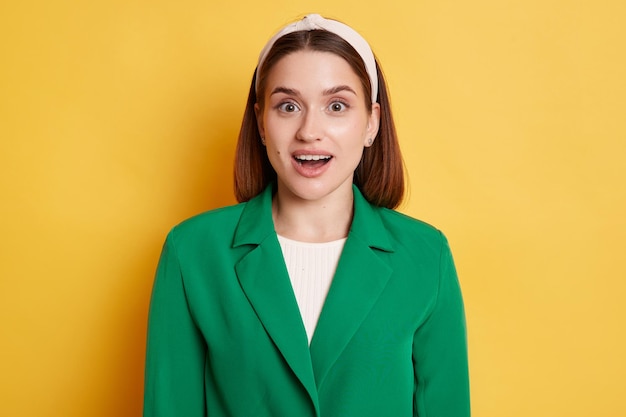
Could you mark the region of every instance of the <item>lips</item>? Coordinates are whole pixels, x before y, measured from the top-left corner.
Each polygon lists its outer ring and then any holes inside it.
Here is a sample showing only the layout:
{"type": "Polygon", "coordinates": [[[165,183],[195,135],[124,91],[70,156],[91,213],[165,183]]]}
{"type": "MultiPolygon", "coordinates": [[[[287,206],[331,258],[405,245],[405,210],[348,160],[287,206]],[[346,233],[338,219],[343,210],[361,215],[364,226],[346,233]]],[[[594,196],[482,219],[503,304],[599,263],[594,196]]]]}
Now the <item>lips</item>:
{"type": "Polygon", "coordinates": [[[301,175],[309,178],[321,175],[327,169],[328,163],[333,159],[332,155],[316,152],[298,152],[293,154],[292,161],[297,172],[301,175]]]}
{"type": "Polygon", "coordinates": [[[305,154],[302,154],[304,155],[300,155],[294,156],[295,159],[300,162],[311,161],[321,161],[319,160],[326,161],[328,160],[332,157],[329,155],[305,154]]]}

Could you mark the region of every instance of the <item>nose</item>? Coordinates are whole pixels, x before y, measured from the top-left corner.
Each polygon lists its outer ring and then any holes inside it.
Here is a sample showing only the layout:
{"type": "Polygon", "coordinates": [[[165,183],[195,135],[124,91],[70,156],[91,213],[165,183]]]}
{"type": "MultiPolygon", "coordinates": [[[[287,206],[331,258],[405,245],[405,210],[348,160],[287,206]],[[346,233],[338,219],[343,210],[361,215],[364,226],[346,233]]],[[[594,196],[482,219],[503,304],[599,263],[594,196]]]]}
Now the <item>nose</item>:
{"type": "Polygon", "coordinates": [[[316,112],[311,110],[308,110],[304,112],[301,120],[301,124],[298,129],[296,136],[298,140],[305,141],[313,141],[321,139],[321,121],[320,116],[316,112]]]}

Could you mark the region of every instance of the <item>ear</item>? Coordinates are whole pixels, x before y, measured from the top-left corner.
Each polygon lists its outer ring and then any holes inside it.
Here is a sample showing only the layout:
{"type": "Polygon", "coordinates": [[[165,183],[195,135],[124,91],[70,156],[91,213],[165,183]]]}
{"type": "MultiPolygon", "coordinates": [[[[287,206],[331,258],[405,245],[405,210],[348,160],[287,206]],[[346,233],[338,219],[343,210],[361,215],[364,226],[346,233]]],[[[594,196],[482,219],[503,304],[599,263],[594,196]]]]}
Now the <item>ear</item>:
{"type": "Polygon", "coordinates": [[[259,103],[255,103],[254,107],[255,115],[257,123],[257,127],[260,135],[264,139],[265,135],[263,123],[263,115],[260,109],[259,103]]]}
{"type": "Polygon", "coordinates": [[[379,130],[380,122],[380,103],[372,103],[372,110],[369,115],[367,127],[366,131],[367,135],[364,139],[364,146],[367,147],[371,146],[376,137],[379,130]]]}

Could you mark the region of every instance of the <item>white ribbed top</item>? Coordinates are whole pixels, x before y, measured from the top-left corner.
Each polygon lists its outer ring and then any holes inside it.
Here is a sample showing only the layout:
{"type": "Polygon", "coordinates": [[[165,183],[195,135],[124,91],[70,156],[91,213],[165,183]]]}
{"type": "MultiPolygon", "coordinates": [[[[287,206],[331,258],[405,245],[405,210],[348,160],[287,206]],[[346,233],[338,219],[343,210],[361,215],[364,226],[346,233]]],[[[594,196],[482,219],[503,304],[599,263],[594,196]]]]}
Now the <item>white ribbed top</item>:
{"type": "Polygon", "coordinates": [[[346,238],[334,241],[321,243],[314,243],[295,241],[279,235],[278,237],[295,296],[310,343],[333,278],[346,238]]]}

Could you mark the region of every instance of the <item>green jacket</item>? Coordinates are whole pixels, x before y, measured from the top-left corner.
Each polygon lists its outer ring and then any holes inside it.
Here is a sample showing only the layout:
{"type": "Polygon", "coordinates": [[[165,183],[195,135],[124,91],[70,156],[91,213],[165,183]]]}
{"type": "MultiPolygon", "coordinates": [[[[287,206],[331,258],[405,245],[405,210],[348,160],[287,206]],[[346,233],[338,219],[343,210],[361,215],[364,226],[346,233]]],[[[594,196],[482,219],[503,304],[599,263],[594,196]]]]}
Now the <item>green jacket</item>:
{"type": "Polygon", "coordinates": [[[355,186],[353,223],[313,337],[309,345],[273,225],[271,210],[272,186],[249,202],[200,214],[173,228],[165,242],[152,293],[148,331],[144,417],[412,417],[465,417],[470,415],[468,371],[463,303],[451,254],[445,237],[433,227],[391,210],[370,205],[355,186]]]}

